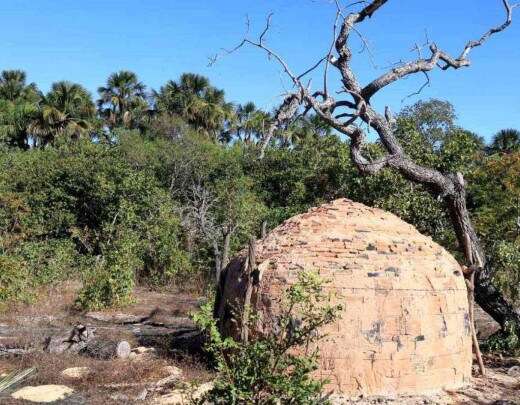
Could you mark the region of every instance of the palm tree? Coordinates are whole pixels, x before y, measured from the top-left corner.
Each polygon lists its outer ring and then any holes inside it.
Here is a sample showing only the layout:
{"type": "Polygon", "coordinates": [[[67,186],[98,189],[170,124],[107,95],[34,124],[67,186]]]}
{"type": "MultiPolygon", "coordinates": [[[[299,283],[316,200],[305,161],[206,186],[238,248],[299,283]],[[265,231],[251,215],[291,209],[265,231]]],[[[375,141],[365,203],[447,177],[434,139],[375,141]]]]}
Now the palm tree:
{"type": "Polygon", "coordinates": [[[22,149],[28,149],[30,145],[29,127],[36,116],[38,109],[37,104],[21,100],[19,100],[12,102],[4,99],[0,101],[0,142],[4,142],[11,146],[15,146],[22,149]]]}
{"type": "Polygon", "coordinates": [[[218,135],[224,128],[227,122],[232,120],[234,113],[233,104],[225,102],[225,95],[224,91],[211,86],[207,78],[198,74],[188,73],[183,73],[178,82],[170,80],[165,85],[160,88],[159,92],[154,92],[157,109],[161,112],[165,112],[173,115],[177,115],[184,119],[187,123],[196,129],[216,139],[218,135]]]}
{"type": "Polygon", "coordinates": [[[234,123],[234,129],[237,137],[247,143],[251,143],[253,135],[261,134],[266,126],[268,115],[262,111],[257,109],[253,102],[248,102],[245,104],[240,104],[236,109],[236,123],[234,123]]]}
{"type": "Polygon", "coordinates": [[[26,84],[26,72],[19,70],[5,70],[0,73],[0,99],[7,100],[13,102],[21,100],[34,102],[38,100],[39,96],[37,87],[35,83],[26,84]]]}
{"type": "Polygon", "coordinates": [[[84,88],[81,85],[65,81],[61,81],[53,84],[47,95],[43,96],[39,105],[38,113],[35,119],[30,126],[30,131],[38,140],[41,147],[53,142],[57,137],[62,136],[69,138],[76,139],[82,136],[90,134],[94,127],[95,111],[95,106],[92,100],[91,94],[84,88]]]}
{"type": "Polygon", "coordinates": [[[111,74],[107,80],[106,86],[99,87],[98,91],[100,98],[97,102],[99,114],[106,120],[109,127],[113,127],[122,125],[128,127],[135,127],[135,123],[138,117],[145,114],[150,109],[146,100],[145,85],[139,81],[137,75],[130,71],[123,70],[111,74]]]}
{"type": "Polygon", "coordinates": [[[288,125],[286,129],[280,133],[278,137],[280,139],[282,147],[288,147],[298,143],[306,139],[330,135],[332,131],[331,127],[324,122],[320,117],[314,114],[314,115],[300,117],[288,125]]]}
{"type": "Polygon", "coordinates": [[[0,140],[11,146],[15,146],[24,149],[29,148],[29,135],[28,128],[35,116],[40,95],[36,85],[33,83],[27,84],[25,72],[18,70],[5,70],[0,73],[0,140]]]}
{"type": "Polygon", "coordinates": [[[515,129],[502,129],[494,135],[494,136],[489,149],[492,153],[510,153],[517,150],[520,150],[520,131],[515,129]]]}

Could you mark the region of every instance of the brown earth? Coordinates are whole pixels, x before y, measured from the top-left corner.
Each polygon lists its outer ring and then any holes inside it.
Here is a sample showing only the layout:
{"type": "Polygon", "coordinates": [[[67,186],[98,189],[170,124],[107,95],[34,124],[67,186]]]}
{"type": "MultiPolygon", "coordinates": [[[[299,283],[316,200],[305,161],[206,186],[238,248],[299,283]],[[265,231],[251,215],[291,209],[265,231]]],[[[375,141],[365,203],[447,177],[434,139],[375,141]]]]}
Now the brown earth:
{"type": "MultiPolygon", "coordinates": [[[[0,396],[0,403],[8,405],[26,405],[32,403],[11,398],[9,393],[22,387],[49,384],[65,385],[74,389],[74,394],[65,400],[55,404],[110,404],[153,403],[159,398],[172,398],[171,391],[178,387],[210,381],[214,376],[199,359],[188,356],[180,356],[157,343],[155,355],[142,355],[140,359],[113,360],[107,361],[93,359],[77,355],[52,355],[41,351],[20,356],[0,357],[0,374],[29,367],[36,367],[37,371],[32,377],[0,396]],[[148,389],[169,374],[164,366],[178,366],[183,372],[183,378],[156,390],[148,389]],[[79,379],[73,379],[63,376],[60,372],[71,367],[88,367],[92,373],[79,379]],[[146,388],[148,392],[144,400],[136,400],[146,388]]],[[[97,321],[71,309],[78,284],[70,283],[52,289],[42,290],[39,300],[31,305],[15,305],[0,315],[0,345],[20,345],[26,347],[57,331],[65,330],[78,323],[89,324],[97,327],[99,332],[111,337],[128,339],[134,348],[140,343],[133,330],[147,325],[117,324],[97,321]]],[[[492,404],[499,400],[520,403],[520,376],[509,375],[511,369],[520,365],[519,359],[485,356],[488,374],[485,378],[474,377],[469,386],[461,390],[441,393],[424,397],[360,398],[357,404],[449,404],[492,404]]],[[[190,312],[197,310],[200,301],[197,297],[173,291],[159,293],[143,289],[137,289],[135,304],[121,310],[103,311],[108,317],[123,313],[128,317],[146,317],[153,312],[151,320],[167,326],[148,326],[150,332],[155,328],[160,332],[168,333],[168,323],[175,318],[186,318],[190,312]]],[[[491,322],[482,315],[481,329],[489,330],[491,322]]],[[[350,403],[336,398],[335,404],[350,403]]]]}

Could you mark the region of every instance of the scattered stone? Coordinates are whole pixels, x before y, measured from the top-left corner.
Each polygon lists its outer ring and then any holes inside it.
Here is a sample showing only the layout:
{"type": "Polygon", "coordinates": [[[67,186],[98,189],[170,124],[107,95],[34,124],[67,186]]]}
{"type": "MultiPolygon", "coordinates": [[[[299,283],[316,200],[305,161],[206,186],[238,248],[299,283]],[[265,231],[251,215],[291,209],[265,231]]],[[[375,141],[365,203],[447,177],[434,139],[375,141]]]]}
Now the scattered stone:
{"type": "Polygon", "coordinates": [[[516,377],[520,377],[520,366],[516,365],[508,369],[507,373],[509,376],[516,377]]]}
{"type": "Polygon", "coordinates": [[[71,367],[73,368],[69,368],[65,369],[61,372],[62,376],[73,379],[80,379],[90,374],[91,370],[87,367],[71,367]]]}
{"type": "Polygon", "coordinates": [[[148,347],[141,346],[139,347],[133,348],[129,354],[128,358],[132,360],[139,361],[149,360],[150,359],[156,357],[156,349],[152,347],[148,347]]]}
{"type": "Polygon", "coordinates": [[[163,387],[167,386],[172,385],[179,381],[181,377],[182,376],[177,374],[175,375],[171,375],[166,377],[159,380],[155,383],[156,387],[163,387]]]}
{"type": "Polygon", "coordinates": [[[60,385],[43,385],[39,386],[27,386],[16,391],[11,395],[13,398],[18,399],[34,402],[41,403],[50,403],[56,401],[65,399],[68,396],[72,394],[74,390],[66,386],[60,385]]]}
{"type": "Polygon", "coordinates": [[[176,376],[179,378],[181,378],[183,374],[183,372],[180,368],[173,366],[169,365],[171,366],[166,366],[162,368],[163,371],[170,376],[176,376]]]}
{"type": "Polygon", "coordinates": [[[146,400],[147,394],[148,394],[148,390],[147,389],[144,389],[135,397],[135,401],[142,401],[146,400]]]}
{"type": "Polygon", "coordinates": [[[133,349],[131,351],[137,354],[154,353],[156,352],[155,348],[151,347],[146,347],[140,346],[133,349]]]}
{"type": "Polygon", "coordinates": [[[194,388],[190,388],[176,389],[168,394],[162,396],[155,399],[154,404],[160,405],[181,404],[185,404],[192,403],[189,401],[199,399],[206,393],[212,389],[214,385],[213,382],[208,382],[194,388]]]}
{"type": "Polygon", "coordinates": [[[117,403],[128,403],[129,401],[129,397],[126,395],[118,393],[117,393],[110,395],[110,399],[114,400],[112,401],[117,401],[117,403]]]}

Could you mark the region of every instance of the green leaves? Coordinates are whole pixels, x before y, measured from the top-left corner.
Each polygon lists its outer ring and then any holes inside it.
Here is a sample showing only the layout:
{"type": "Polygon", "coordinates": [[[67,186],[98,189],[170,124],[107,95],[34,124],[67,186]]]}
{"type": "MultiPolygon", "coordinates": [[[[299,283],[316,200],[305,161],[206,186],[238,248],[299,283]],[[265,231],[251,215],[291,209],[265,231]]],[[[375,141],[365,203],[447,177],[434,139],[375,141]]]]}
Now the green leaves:
{"type": "MultiPolygon", "coordinates": [[[[323,337],[319,328],[336,320],[342,310],[341,306],[330,304],[330,297],[323,287],[325,283],[315,272],[301,272],[298,277],[298,282],[288,288],[275,306],[279,305],[277,333],[271,332],[264,335],[257,333],[246,343],[236,341],[230,338],[222,338],[212,314],[212,304],[206,304],[194,318],[197,325],[207,333],[208,339],[207,350],[213,357],[219,374],[215,382],[215,387],[201,400],[219,404],[267,404],[290,403],[307,404],[328,403],[322,396],[322,390],[327,381],[313,379],[311,373],[317,369],[318,349],[308,349],[323,337]]],[[[254,330],[256,321],[260,314],[254,314],[250,319],[250,329],[254,330]]]]}

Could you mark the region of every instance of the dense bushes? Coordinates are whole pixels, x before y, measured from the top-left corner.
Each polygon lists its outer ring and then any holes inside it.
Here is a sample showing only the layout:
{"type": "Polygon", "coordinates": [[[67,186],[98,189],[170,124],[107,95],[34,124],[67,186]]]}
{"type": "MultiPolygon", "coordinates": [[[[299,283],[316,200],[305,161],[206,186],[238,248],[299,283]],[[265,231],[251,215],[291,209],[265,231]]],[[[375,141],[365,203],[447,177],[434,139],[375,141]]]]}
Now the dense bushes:
{"type": "MultiPolygon", "coordinates": [[[[140,130],[117,127],[87,139],[57,138],[45,148],[13,147],[10,141],[0,146],[0,301],[29,298],[37,286],[73,277],[84,282],[77,301],[81,307],[99,307],[124,304],[130,300],[133,287],[137,284],[158,288],[174,285],[192,289],[191,274],[211,282],[233,254],[261,231],[263,222],[269,230],[289,217],[330,199],[345,197],[394,212],[456,254],[459,250],[451,223],[441,202],[424,187],[411,183],[393,170],[384,170],[376,176],[361,177],[351,162],[348,143],[324,129],[319,122],[311,120],[296,124],[274,140],[261,161],[257,159],[259,147],[250,138],[223,144],[195,131],[178,116],[160,118],[160,128],[143,121],[140,130]]],[[[495,282],[512,299],[519,300],[519,229],[517,223],[520,216],[519,152],[487,154],[480,138],[455,126],[450,110],[433,120],[427,103],[421,103],[415,110],[407,110],[398,117],[396,132],[407,153],[420,163],[445,171],[460,171],[468,181],[468,204],[477,228],[496,269],[495,282]],[[426,123],[420,121],[426,112],[426,123]]],[[[365,155],[375,157],[383,153],[376,142],[365,146],[365,155]]]]}
{"type": "Polygon", "coordinates": [[[9,272],[12,284],[28,293],[32,287],[62,279],[71,275],[86,280],[78,302],[85,306],[99,307],[127,302],[136,279],[144,280],[154,285],[171,283],[177,275],[190,270],[188,255],[182,248],[180,240],[180,220],[174,203],[167,192],[160,187],[154,176],[130,167],[117,148],[88,142],[82,142],[43,150],[17,151],[4,152],[0,157],[2,172],[0,179],[0,216],[2,256],[5,263],[16,262],[19,270],[9,272]],[[30,282],[19,283],[12,280],[16,275],[30,282]]]}

